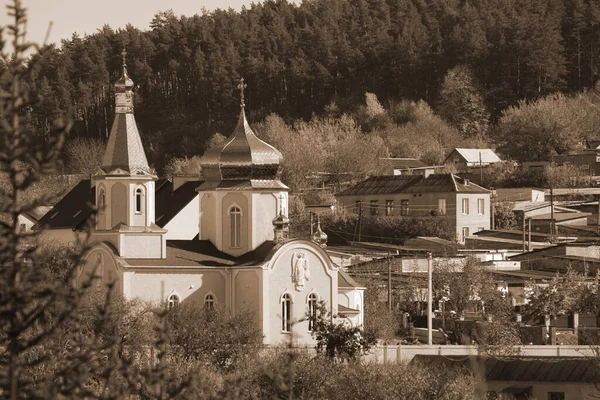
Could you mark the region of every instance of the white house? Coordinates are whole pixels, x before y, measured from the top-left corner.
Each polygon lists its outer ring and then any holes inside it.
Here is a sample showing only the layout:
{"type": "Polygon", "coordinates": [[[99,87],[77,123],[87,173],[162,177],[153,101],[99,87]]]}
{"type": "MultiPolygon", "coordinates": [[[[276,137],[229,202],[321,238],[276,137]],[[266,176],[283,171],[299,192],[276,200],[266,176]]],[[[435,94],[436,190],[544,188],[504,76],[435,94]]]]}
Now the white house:
{"type": "Polygon", "coordinates": [[[204,178],[175,185],[171,181],[159,180],[147,162],[133,113],[133,84],[124,65],[122,77],[116,83],[116,113],[102,165],[90,181],[83,181],[61,200],[38,225],[46,229],[42,235],[53,240],[72,240],[83,227],[92,211],[90,204],[94,204],[98,211],[92,238],[96,242],[77,278],[78,282],[93,272],[103,277],[97,283],[97,290],[104,290],[104,283],[115,282],[117,290],[129,299],[135,298],[174,306],[180,303],[192,302],[200,307],[219,307],[233,311],[252,311],[262,329],[265,344],[275,344],[293,339],[300,343],[312,343],[309,322],[301,320],[323,299],[333,315],[339,314],[354,326],[362,324],[364,289],[338,268],[318,242],[288,239],[288,188],[280,180],[282,155],[279,151],[255,136],[246,120],[243,98],[243,80],[241,109],[237,125],[229,138],[206,152],[201,160],[204,178]]]}

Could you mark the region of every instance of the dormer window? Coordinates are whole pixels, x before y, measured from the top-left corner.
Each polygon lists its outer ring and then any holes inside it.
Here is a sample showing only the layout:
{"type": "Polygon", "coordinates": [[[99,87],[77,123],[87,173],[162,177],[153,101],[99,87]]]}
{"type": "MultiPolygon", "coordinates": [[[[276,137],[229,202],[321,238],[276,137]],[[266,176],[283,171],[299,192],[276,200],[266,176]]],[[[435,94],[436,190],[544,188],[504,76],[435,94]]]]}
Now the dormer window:
{"type": "Polygon", "coordinates": [[[141,188],[137,188],[135,192],[135,210],[136,214],[141,214],[142,212],[142,207],[143,205],[142,200],[143,192],[141,188]]]}
{"type": "Polygon", "coordinates": [[[230,221],[230,248],[241,248],[241,223],[242,213],[240,207],[235,206],[230,209],[229,215],[230,221]]]}

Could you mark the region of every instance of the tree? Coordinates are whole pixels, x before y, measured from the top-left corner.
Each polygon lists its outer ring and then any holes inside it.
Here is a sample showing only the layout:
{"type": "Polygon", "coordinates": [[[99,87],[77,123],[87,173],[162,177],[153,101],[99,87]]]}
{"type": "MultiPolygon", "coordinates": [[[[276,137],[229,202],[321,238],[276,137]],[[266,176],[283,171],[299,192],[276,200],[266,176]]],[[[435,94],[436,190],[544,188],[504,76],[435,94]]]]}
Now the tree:
{"type": "Polygon", "coordinates": [[[316,313],[312,314],[307,313],[306,317],[313,327],[311,334],[317,341],[317,351],[332,360],[355,360],[362,353],[368,352],[371,347],[375,344],[376,338],[371,334],[362,331],[362,327],[350,327],[341,322],[337,322],[332,315],[324,301],[320,301],[317,307],[316,313]]]}
{"type": "Polygon", "coordinates": [[[489,113],[486,108],[483,98],[473,73],[469,67],[463,65],[459,65],[448,71],[445,77],[442,85],[438,102],[438,111],[443,118],[450,123],[450,125],[457,129],[466,137],[482,137],[486,135],[490,120],[489,113]]]}
{"type": "Polygon", "coordinates": [[[517,228],[517,220],[516,216],[514,212],[514,203],[509,201],[504,201],[502,202],[496,202],[494,206],[494,215],[495,229],[501,229],[512,230],[517,228]]]}
{"type": "Polygon", "coordinates": [[[66,143],[64,153],[67,160],[66,165],[68,172],[75,174],[84,174],[88,176],[97,172],[101,165],[105,149],[105,143],[98,139],[88,138],[76,138],[66,143]]]}

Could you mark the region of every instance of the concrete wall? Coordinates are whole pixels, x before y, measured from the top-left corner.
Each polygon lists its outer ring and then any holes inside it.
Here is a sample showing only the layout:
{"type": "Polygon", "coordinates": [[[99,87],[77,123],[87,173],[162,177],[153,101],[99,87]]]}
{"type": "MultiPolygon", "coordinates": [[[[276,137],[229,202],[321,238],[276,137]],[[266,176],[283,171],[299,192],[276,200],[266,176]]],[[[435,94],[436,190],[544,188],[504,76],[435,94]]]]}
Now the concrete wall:
{"type": "Polygon", "coordinates": [[[76,285],[80,286],[85,282],[92,280],[91,290],[97,292],[107,292],[109,284],[115,284],[114,289],[115,293],[123,293],[123,272],[121,266],[117,263],[112,250],[104,244],[98,245],[87,254],[84,264],[77,272],[75,280],[76,285]]]}
{"type": "Polygon", "coordinates": [[[516,381],[489,381],[486,383],[488,391],[500,392],[504,389],[515,387],[531,387],[531,399],[544,400],[549,399],[549,392],[555,392],[564,393],[564,400],[585,400],[598,399],[600,396],[600,391],[595,387],[594,383],[560,382],[538,382],[516,381]]]}
{"type": "Polygon", "coordinates": [[[181,302],[192,302],[203,305],[206,295],[210,292],[216,299],[216,306],[221,307],[226,307],[226,275],[217,270],[203,269],[182,269],[174,270],[167,267],[161,268],[149,268],[138,267],[134,268],[127,268],[123,274],[125,296],[129,299],[138,298],[143,301],[154,302],[165,302],[171,294],[175,294],[179,297],[181,302]]]}
{"type": "Polygon", "coordinates": [[[252,248],[256,248],[264,242],[268,240],[273,240],[274,236],[272,220],[279,214],[279,209],[280,195],[283,195],[283,205],[284,215],[287,215],[287,193],[284,192],[280,193],[252,193],[252,227],[251,244],[252,248]]]}
{"type": "Polygon", "coordinates": [[[212,193],[205,193],[200,195],[200,228],[199,226],[201,240],[208,240],[217,245],[217,219],[218,217],[216,207],[216,196],[212,193]]]}
{"type": "Polygon", "coordinates": [[[238,256],[250,251],[249,241],[250,239],[250,232],[249,230],[252,224],[248,224],[252,217],[250,211],[249,202],[247,196],[243,193],[237,193],[233,192],[225,195],[222,200],[222,213],[220,221],[222,228],[222,237],[221,241],[222,245],[222,250],[231,255],[238,256]],[[233,207],[238,207],[241,211],[241,233],[240,235],[241,241],[238,247],[233,247],[233,244],[231,240],[231,217],[229,213],[233,207]]]}
{"type": "Polygon", "coordinates": [[[197,194],[181,211],[164,226],[167,231],[165,236],[167,240],[191,240],[199,233],[200,211],[200,200],[197,194]]]}
{"type": "Polygon", "coordinates": [[[162,235],[152,235],[148,234],[130,235],[122,235],[121,241],[122,245],[120,248],[120,255],[124,258],[164,258],[162,235]]]}

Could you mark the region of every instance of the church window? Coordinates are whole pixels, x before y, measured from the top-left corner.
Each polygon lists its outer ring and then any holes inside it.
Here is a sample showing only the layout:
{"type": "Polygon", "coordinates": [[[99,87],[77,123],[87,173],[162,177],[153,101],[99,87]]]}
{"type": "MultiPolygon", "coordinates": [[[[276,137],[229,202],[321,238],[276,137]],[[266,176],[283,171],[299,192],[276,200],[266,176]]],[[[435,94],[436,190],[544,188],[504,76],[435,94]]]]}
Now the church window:
{"type": "Polygon", "coordinates": [[[137,188],[135,194],[135,211],[137,214],[141,214],[142,212],[142,190],[141,188],[137,188]]]}
{"type": "Polygon", "coordinates": [[[168,297],[167,304],[168,308],[171,309],[179,305],[180,301],[180,299],[178,295],[176,294],[172,294],[168,297]]]}
{"type": "Polygon", "coordinates": [[[98,199],[98,210],[99,212],[103,212],[105,208],[106,200],[105,191],[103,187],[102,189],[101,187],[100,192],[98,199]]]}
{"type": "Polygon", "coordinates": [[[311,293],[308,298],[308,310],[309,318],[308,331],[312,332],[314,329],[316,321],[317,315],[317,305],[318,299],[316,294],[315,293],[311,293]]]}
{"type": "Polygon", "coordinates": [[[215,300],[214,296],[211,294],[207,294],[205,298],[205,309],[208,310],[214,310],[215,300]]]}
{"type": "Polygon", "coordinates": [[[241,220],[242,216],[241,209],[235,206],[230,209],[230,248],[241,248],[241,220]]]}
{"type": "Polygon", "coordinates": [[[292,301],[291,296],[288,292],[282,296],[282,303],[281,301],[282,307],[282,332],[291,332],[291,307],[292,301]]]}

